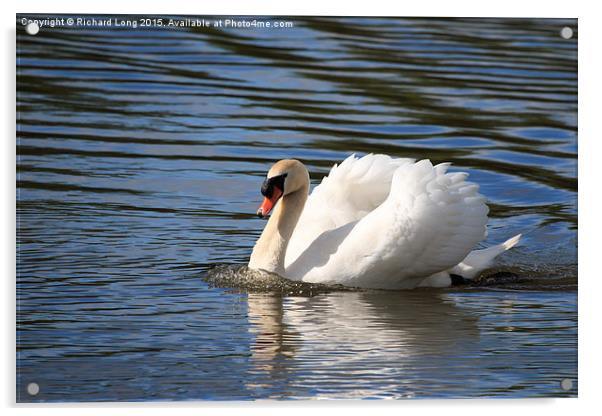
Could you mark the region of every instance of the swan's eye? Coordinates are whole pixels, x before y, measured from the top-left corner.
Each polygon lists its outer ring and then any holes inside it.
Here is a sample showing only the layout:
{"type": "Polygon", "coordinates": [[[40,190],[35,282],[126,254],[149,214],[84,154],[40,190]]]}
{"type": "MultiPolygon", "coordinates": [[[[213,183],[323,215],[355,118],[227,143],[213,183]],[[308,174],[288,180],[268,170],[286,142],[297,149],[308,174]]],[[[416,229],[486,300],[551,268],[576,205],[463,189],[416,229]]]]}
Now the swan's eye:
{"type": "Polygon", "coordinates": [[[271,198],[274,192],[274,187],[277,187],[282,195],[284,192],[284,182],[287,175],[286,173],[284,174],[265,179],[262,185],[261,190],[262,195],[268,198],[271,198]]]}

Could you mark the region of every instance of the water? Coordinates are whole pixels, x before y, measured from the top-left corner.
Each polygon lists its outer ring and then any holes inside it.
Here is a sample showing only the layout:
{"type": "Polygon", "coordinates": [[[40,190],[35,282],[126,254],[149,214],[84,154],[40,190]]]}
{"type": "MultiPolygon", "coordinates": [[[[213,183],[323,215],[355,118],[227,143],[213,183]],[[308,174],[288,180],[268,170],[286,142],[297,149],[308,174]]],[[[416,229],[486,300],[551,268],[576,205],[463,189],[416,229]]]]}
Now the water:
{"type": "Polygon", "coordinates": [[[576,289],[577,181],[577,20],[476,19],[294,18],[275,19],[293,22],[294,28],[271,29],[159,28],[42,28],[37,36],[28,36],[19,22],[17,33],[17,401],[191,400],[210,399],[513,397],[573,396],[577,394],[577,293],[576,289]],[[262,177],[275,159],[299,157],[309,168],[313,185],[337,162],[354,152],[451,161],[455,170],[468,171],[489,201],[491,216],[486,246],[524,232],[523,244],[500,258],[495,269],[515,273],[520,280],[459,287],[441,290],[333,292],[305,294],[271,293],[215,287],[202,279],[214,264],[244,265],[265,222],[255,217],[262,177]],[[27,384],[39,383],[39,395],[27,395],[27,384]],[[573,39],[560,38],[564,25],[574,30],[573,39]],[[574,380],[570,392],[560,389],[562,379],[574,380]]]}

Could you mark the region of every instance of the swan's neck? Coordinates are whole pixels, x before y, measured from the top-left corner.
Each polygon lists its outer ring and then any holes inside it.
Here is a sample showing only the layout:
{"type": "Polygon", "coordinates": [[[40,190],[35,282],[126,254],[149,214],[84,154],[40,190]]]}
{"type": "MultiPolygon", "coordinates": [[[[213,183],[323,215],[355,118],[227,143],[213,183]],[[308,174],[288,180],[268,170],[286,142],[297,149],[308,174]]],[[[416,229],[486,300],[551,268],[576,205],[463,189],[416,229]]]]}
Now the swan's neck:
{"type": "Polygon", "coordinates": [[[284,260],[287,247],[296,225],[303,210],[306,201],[308,197],[309,183],[300,189],[284,196],[278,203],[260,237],[257,241],[252,252],[249,263],[249,268],[254,269],[259,269],[275,273],[284,277],[284,260]]]}

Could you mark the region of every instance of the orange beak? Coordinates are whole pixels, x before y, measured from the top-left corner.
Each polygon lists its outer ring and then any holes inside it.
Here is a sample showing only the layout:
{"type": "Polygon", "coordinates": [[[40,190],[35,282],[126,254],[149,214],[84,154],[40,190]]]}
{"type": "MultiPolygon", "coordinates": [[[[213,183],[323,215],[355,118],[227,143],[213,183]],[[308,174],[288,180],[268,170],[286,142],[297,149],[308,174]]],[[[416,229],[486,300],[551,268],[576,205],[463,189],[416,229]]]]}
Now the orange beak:
{"type": "Polygon", "coordinates": [[[273,193],[271,198],[265,197],[262,203],[257,211],[257,215],[261,218],[268,215],[271,211],[276,203],[282,195],[282,191],[278,187],[274,187],[273,193]]]}

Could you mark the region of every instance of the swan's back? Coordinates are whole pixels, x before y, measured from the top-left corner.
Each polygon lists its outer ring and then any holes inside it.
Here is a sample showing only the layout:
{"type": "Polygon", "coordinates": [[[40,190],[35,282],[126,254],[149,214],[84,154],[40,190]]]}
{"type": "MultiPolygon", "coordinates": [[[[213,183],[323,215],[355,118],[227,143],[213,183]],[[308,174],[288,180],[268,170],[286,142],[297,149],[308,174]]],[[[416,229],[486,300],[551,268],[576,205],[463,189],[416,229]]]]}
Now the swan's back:
{"type": "Polygon", "coordinates": [[[409,159],[394,159],[381,155],[368,155],[361,159],[352,157],[333,169],[311,195],[294,233],[285,260],[287,278],[312,282],[334,282],[358,287],[393,288],[415,287],[425,277],[451,268],[461,262],[475,245],[485,236],[488,210],[484,197],[478,193],[478,186],[466,181],[467,173],[447,173],[448,164],[432,165],[427,159],[416,163],[409,159]]]}
{"type": "Polygon", "coordinates": [[[384,230],[384,236],[374,238],[371,254],[362,265],[355,264],[364,273],[350,272],[347,281],[349,285],[394,288],[414,287],[425,277],[450,269],[462,261],[485,236],[488,210],[484,197],[478,193],[479,186],[466,181],[467,173],[447,173],[449,162],[433,166],[428,159],[402,167],[394,173],[390,194],[386,201],[356,226],[340,247],[341,254],[360,256],[367,254],[359,247],[354,248],[350,245],[362,240],[369,244],[366,236],[384,230]]]}

